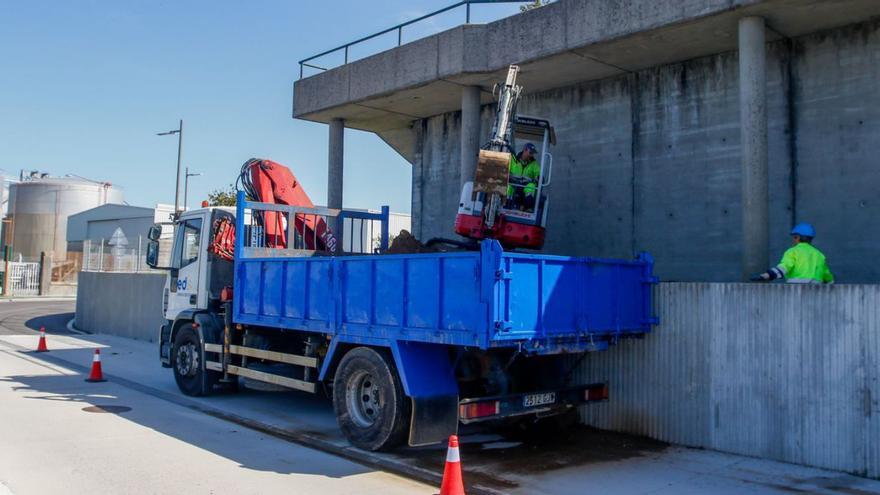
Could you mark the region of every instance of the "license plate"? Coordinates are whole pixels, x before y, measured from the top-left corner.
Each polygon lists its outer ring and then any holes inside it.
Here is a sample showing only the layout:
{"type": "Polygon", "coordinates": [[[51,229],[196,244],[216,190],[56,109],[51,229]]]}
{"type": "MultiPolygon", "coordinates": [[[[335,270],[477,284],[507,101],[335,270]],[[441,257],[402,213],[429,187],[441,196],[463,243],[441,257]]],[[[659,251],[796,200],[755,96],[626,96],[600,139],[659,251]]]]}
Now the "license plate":
{"type": "Polygon", "coordinates": [[[556,396],[554,392],[547,393],[537,394],[528,395],[524,397],[523,402],[524,407],[533,407],[548,404],[553,404],[556,400],[556,396]]]}

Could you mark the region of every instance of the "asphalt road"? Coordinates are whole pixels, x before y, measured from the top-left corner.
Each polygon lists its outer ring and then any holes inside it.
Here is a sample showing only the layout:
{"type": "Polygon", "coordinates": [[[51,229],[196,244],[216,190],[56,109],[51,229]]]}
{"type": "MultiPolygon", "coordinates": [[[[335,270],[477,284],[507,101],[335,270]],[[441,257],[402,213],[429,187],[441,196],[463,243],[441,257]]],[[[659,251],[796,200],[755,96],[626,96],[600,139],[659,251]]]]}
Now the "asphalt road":
{"type": "Polygon", "coordinates": [[[6,301],[0,302],[0,335],[18,335],[37,334],[42,326],[49,332],[64,335],[72,333],[67,330],[66,325],[73,317],[75,309],[75,301],[40,301],[28,300],[26,301],[6,301]]]}
{"type": "MultiPolygon", "coordinates": [[[[105,335],[64,335],[72,303],[15,303],[0,303],[0,375],[0,407],[0,495],[5,495],[4,484],[15,493],[42,493],[28,480],[67,479],[75,491],[92,486],[90,476],[110,476],[83,463],[82,458],[97,452],[107,470],[118,470],[121,478],[110,477],[116,492],[174,492],[181,461],[195,471],[185,473],[195,493],[245,491],[272,493],[286,485],[288,493],[370,493],[375,479],[387,493],[433,493],[437,491],[381,472],[395,472],[436,485],[443,468],[444,447],[402,448],[390,453],[367,453],[349,446],[338,430],[329,401],[320,396],[296,392],[264,393],[245,390],[202,398],[185,397],[178,392],[170,370],[159,367],[154,344],[105,335]],[[81,381],[96,347],[101,347],[109,383],[89,387],[81,381]],[[110,438],[81,424],[81,416],[115,418],[107,428],[124,428],[110,438]],[[34,348],[39,324],[46,324],[51,353],[38,355],[22,351],[34,348]],[[81,408],[91,405],[123,405],[133,409],[119,414],[87,413],[81,408]],[[143,470],[139,458],[161,470],[161,476],[143,470]],[[101,448],[65,450],[61,446],[80,443],[101,448]],[[25,444],[24,453],[8,453],[5,445],[25,444]],[[167,455],[155,455],[153,444],[169,448],[167,455]],[[52,440],[42,438],[43,429],[53,432],[52,440]],[[143,484],[125,485],[132,476],[143,484]],[[39,439],[38,445],[28,445],[28,439],[39,439]],[[44,464],[65,469],[43,469],[44,464]],[[78,407],[57,405],[74,402],[78,407]],[[15,367],[31,366],[24,372],[15,367]]],[[[460,430],[465,481],[470,487],[469,494],[677,494],[804,493],[880,495],[880,482],[825,470],[670,445],[642,438],[579,427],[532,437],[469,428],[460,430]]],[[[99,494],[110,491],[100,484],[99,494]]],[[[108,420],[92,419],[91,425],[108,420]]]]}
{"type": "MultiPolygon", "coordinates": [[[[42,358],[46,356],[20,351],[11,345],[0,343],[0,495],[125,493],[252,494],[434,494],[437,489],[221,420],[109,381],[97,384],[85,383],[81,373],[42,358]]],[[[54,344],[70,317],[70,303],[0,303],[0,325],[5,336],[27,336],[26,341],[33,340],[36,329],[45,324],[54,344]]],[[[61,351],[56,347],[50,354],[61,351]]]]}

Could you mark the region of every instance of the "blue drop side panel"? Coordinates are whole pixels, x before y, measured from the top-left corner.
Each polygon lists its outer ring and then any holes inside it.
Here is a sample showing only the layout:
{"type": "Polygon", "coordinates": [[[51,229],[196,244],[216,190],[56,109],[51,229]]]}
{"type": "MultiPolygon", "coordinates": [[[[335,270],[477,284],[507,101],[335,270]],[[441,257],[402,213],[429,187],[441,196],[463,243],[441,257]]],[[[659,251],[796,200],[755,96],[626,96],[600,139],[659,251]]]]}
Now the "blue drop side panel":
{"type": "Polygon", "coordinates": [[[483,348],[541,342],[526,348],[536,352],[570,352],[600,348],[587,343],[596,337],[648,332],[655,321],[651,314],[651,259],[645,255],[638,262],[514,253],[504,253],[496,243],[484,243],[481,252],[432,253],[405,255],[293,258],[236,259],[234,315],[235,322],[338,335],[349,343],[390,346],[393,341],[472,346],[483,348]],[[553,348],[553,342],[565,342],[564,347],[553,348]]]}
{"type": "Polygon", "coordinates": [[[646,275],[650,275],[650,265],[643,261],[631,261],[521,254],[504,254],[501,263],[501,273],[494,294],[496,329],[492,339],[496,342],[570,339],[594,335],[618,335],[650,331],[649,305],[644,302],[650,300],[650,282],[646,282],[646,275]]]}
{"type": "Polygon", "coordinates": [[[439,328],[439,313],[442,302],[440,298],[440,284],[442,280],[442,258],[428,258],[407,260],[406,281],[406,313],[405,326],[415,328],[428,329],[439,328]]]}
{"type": "Polygon", "coordinates": [[[479,253],[464,253],[347,257],[335,259],[340,275],[338,296],[340,305],[339,332],[351,339],[396,339],[458,345],[485,345],[488,314],[487,307],[480,299],[479,253]]]}

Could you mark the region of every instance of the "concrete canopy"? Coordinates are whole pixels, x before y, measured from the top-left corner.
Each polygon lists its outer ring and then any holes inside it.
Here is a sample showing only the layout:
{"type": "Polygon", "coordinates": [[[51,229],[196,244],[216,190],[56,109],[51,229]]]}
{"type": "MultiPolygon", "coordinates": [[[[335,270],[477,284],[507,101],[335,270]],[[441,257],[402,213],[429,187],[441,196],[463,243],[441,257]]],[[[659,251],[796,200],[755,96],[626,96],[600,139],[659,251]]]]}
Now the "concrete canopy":
{"type": "Polygon", "coordinates": [[[346,127],[375,132],[410,161],[414,137],[407,131],[413,121],[461,109],[461,87],[475,85],[483,88],[482,103],[492,102],[491,87],[503,77],[509,64],[518,64],[522,67],[520,82],[528,94],[736,49],[738,20],[745,16],[764,16],[769,27],[768,40],[798,36],[861,21],[880,15],[880,1],[867,0],[558,0],[550,5],[484,25],[465,25],[299,80],[294,85],[293,118],[326,123],[335,118],[344,119],[346,127]]]}

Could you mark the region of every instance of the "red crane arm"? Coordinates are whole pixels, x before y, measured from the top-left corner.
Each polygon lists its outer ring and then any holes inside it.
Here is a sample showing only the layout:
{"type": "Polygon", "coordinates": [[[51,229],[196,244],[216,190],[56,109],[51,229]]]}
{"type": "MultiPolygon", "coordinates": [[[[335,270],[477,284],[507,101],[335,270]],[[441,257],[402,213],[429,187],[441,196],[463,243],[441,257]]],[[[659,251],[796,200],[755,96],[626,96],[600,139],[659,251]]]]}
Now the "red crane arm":
{"type": "MultiPolygon", "coordinates": [[[[314,204],[289,168],[272,161],[255,159],[249,162],[250,175],[257,201],[309,208],[313,208],[314,204]]],[[[308,214],[296,214],[294,221],[296,232],[303,238],[306,249],[325,250],[335,253],[337,245],[336,239],[321,216],[308,214]]],[[[266,238],[268,247],[286,247],[285,220],[282,213],[263,211],[266,238]]]]}

